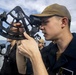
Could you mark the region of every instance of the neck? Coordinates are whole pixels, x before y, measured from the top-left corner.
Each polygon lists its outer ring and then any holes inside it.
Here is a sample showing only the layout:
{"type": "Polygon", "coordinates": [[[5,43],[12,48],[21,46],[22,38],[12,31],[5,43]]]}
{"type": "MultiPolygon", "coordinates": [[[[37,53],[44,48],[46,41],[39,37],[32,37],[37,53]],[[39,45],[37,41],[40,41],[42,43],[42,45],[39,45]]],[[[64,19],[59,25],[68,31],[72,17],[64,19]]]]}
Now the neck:
{"type": "Polygon", "coordinates": [[[71,33],[63,36],[62,37],[62,38],[57,40],[56,42],[58,47],[58,51],[59,53],[63,53],[71,41],[73,37],[71,33]]]}

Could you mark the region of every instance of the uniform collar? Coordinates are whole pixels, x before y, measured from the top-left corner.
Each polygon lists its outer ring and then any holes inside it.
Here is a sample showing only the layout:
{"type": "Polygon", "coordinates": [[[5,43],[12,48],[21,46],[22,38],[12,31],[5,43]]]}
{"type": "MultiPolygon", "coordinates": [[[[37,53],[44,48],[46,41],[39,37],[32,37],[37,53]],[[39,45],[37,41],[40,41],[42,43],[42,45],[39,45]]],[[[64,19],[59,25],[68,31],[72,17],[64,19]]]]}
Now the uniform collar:
{"type": "MultiPolygon", "coordinates": [[[[63,54],[76,59],[76,33],[72,33],[73,37],[72,41],[71,41],[66,49],[63,54]]],[[[52,52],[54,54],[56,54],[57,50],[58,50],[57,45],[54,45],[52,49],[54,49],[49,52],[52,52]]]]}
{"type": "Polygon", "coordinates": [[[76,43],[76,34],[73,33],[73,38],[69,45],[61,56],[57,62],[56,63],[56,59],[55,56],[56,58],[56,53],[58,49],[57,46],[58,45],[54,45],[52,49],[49,53],[50,53],[48,56],[48,57],[50,61],[50,65],[54,68],[52,69],[56,69],[61,66],[68,62],[68,58],[67,60],[66,56],[73,58],[75,58],[76,60],[76,45],[75,47],[76,43]],[[51,61],[52,60],[54,61],[51,61]],[[54,66],[53,67],[53,65],[54,65],[54,66]]]}
{"type": "Polygon", "coordinates": [[[64,54],[68,56],[76,59],[76,34],[74,32],[73,34],[73,38],[69,45],[64,52],[64,54]]]}

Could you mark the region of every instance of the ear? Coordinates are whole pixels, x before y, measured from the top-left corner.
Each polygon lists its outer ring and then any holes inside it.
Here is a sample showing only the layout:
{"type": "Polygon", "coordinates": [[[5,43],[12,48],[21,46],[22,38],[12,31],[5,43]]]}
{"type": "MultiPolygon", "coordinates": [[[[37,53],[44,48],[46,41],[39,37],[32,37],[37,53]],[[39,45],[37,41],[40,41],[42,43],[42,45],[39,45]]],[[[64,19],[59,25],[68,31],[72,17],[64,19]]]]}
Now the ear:
{"type": "Polygon", "coordinates": [[[62,20],[62,28],[64,28],[67,24],[68,26],[68,18],[67,17],[63,17],[62,20]]]}

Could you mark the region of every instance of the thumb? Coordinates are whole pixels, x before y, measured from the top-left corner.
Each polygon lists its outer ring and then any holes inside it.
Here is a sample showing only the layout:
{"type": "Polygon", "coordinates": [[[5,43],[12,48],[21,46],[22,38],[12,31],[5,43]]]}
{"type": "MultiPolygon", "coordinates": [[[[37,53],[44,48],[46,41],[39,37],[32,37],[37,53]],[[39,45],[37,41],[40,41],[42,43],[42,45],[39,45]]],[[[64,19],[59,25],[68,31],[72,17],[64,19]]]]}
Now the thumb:
{"type": "Polygon", "coordinates": [[[25,32],[23,33],[25,38],[29,40],[32,38],[25,32]]]}

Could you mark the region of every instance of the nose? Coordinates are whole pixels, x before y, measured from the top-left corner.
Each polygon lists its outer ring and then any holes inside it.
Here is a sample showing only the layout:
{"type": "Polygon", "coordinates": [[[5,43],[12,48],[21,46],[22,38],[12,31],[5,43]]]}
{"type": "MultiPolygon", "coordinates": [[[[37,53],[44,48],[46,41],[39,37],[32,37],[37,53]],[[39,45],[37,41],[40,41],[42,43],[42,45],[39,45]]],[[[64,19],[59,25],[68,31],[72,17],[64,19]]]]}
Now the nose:
{"type": "Polygon", "coordinates": [[[41,30],[45,28],[44,27],[43,25],[39,25],[41,26],[39,27],[41,30]]]}

